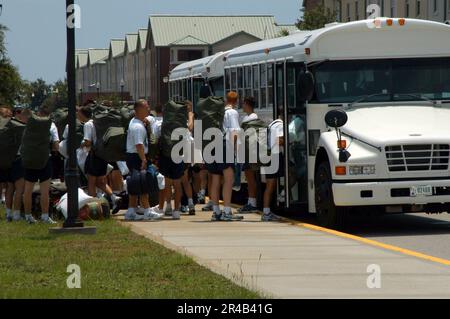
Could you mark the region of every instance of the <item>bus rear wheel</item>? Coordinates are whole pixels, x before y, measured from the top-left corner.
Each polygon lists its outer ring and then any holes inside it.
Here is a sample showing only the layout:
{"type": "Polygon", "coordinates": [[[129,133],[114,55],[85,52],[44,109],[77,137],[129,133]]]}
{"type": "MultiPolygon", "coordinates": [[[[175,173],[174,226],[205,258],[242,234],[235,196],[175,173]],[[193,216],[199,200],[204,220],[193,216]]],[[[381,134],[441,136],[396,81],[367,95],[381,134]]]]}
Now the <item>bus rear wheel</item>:
{"type": "Polygon", "coordinates": [[[318,167],[315,174],[315,201],[318,220],[320,225],[324,227],[338,229],[342,229],[345,225],[345,221],[348,213],[348,209],[344,207],[339,207],[334,204],[334,201],[332,189],[332,178],[329,162],[322,162],[318,167]]]}

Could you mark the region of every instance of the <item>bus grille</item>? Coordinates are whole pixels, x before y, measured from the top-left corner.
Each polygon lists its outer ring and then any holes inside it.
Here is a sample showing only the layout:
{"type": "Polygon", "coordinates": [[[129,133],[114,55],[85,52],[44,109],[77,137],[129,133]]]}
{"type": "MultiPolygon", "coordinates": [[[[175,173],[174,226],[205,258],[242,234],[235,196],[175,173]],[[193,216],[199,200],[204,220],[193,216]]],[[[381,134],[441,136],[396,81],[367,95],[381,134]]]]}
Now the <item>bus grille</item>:
{"type": "Polygon", "coordinates": [[[400,145],[388,146],[385,148],[387,163],[390,172],[419,171],[428,171],[447,170],[449,166],[450,150],[450,145],[446,144],[425,144],[423,145],[400,145]]]}

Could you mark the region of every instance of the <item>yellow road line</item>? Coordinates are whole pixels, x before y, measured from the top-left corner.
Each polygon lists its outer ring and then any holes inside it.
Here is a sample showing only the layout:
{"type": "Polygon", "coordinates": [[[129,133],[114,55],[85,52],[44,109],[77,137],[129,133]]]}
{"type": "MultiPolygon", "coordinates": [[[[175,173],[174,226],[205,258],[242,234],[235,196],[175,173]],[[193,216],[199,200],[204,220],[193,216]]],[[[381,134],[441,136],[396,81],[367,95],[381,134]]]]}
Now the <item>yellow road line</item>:
{"type": "Polygon", "coordinates": [[[330,234],[343,238],[354,240],[362,243],[384,249],[401,253],[410,256],[434,262],[448,266],[450,266],[450,260],[445,259],[432,256],[411,250],[387,244],[373,240],[353,235],[330,229],[310,224],[298,222],[289,219],[285,219],[291,223],[297,226],[330,234]]]}

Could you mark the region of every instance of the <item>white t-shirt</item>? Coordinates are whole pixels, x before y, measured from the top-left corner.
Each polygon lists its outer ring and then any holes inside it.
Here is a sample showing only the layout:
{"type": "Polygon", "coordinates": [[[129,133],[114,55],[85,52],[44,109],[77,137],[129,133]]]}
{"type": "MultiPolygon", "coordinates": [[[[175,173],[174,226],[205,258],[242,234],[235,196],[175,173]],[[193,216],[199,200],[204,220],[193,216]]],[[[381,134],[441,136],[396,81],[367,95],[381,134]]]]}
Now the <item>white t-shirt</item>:
{"type": "Polygon", "coordinates": [[[270,146],[272,153],[276,153],[283,152],[283,148],[279,146],[278,142],[279,138],[284,136],[284,129],[283,122],[280,120],[276,120],[269,125],[270,131],[270,146]]]}
{"type": "Polygon", "coordinates": [[[90,120],[84,124],[83,130],[84,136],[84,140],[91,142],[93,144],[95,144],[97,139],[96,136],[96,132],[93,120],[90,120]]]}
{"type": "Polygon", "coordinates": [[[231,106],[227,106],[225,109],[223,124],[223,130],[225,134],[227,140],[229,140],[229,138],[232,132],[236,132],[237,133],[240,129],[239,119],[239,115],[237,111],[231,106]]]}
{"type": "Polygon", "coordinates": [[[161,128],[163,120],[163,117],[157,116],[158,117],[154,117],[154,120],[151,127],[153,135],[154,135],[156,139],[159,139],[161,136],[161,128]]]}
{"type": "Polygon", "coordinates": [[[146,155],[148,152],[148,141],[147,130],[143,122],[137,118],[133,118],[130,122],[128,130],[127,139],[127,143],[126,147],[127,149],[127,153],[138,153],[135,145],[144,145],[144,151],[146,155]]]}
{"type": "Polygon", "coordinates": [[[59,137],[57,128],[54,122],[51,123],[50,132],[50,143],[59,142],[59,137]]]}
{"type": "Polygon", "coordinates": [[[242,124],[250,121],[258,119],[258,115],[255,113],[251,113],[253,114],[246,115],[243,117],[241,122],[242,124]]]}

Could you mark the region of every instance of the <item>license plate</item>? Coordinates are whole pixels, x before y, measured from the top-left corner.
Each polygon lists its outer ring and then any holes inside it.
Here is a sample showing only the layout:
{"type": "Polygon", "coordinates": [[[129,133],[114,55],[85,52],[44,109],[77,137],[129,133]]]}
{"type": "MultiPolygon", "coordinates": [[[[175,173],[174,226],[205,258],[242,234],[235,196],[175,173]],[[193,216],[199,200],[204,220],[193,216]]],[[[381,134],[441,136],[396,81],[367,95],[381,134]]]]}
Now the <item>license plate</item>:
{"type": "Polygon", "coordinates": [[[424,196],[432,196],[433,194],[433,188],[431,185],[428,185],[424,186],[412,186],[410,189],[410,195],[411,197],[424,196]]]}

